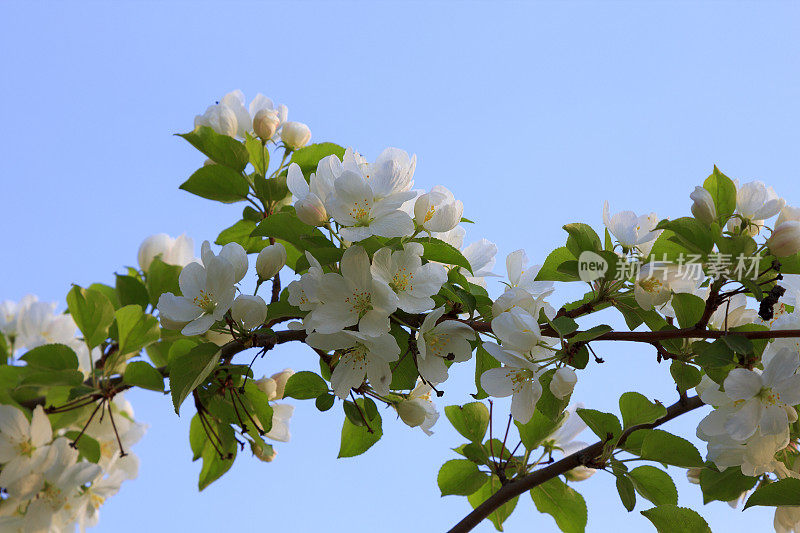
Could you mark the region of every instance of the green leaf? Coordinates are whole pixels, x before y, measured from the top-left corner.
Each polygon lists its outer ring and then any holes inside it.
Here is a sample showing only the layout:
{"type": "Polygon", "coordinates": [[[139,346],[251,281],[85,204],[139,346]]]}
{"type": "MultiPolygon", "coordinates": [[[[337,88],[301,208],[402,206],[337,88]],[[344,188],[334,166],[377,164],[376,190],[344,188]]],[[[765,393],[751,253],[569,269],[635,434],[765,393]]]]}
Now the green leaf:
{"type": "Polygon", "coordinates": [[[574,257],[579,257],[582,251],[589,251],[598,252],[602,250],[602,245],[599,237],[593,229],[589,225],[582,223],[572,223],[564,225],[563,229],[569,233],[566,245],[567,249],[571,252],[574,257]]]}
{"type": "Polygon", "coordinates": [[[518,429],[521,441],[527,450],[534,450],[549,436],[557,429],[562,420],[558,418],[554,420],[536,410],[530,420],[525,424],[514,421],[518,429]]]}
{"type": "Polygon", "coordinates": [[[291,163],[297,163],[307,180],[311,172],[315,172],[320,160],[330,155],[335,155],[341,160],[345,152],[344,148],[334,143],[326,142],[308,145],[292,152],[291,163]]]}
{"type": "Polygon", "coordinates": [[[55,370],[49,369],[45,371],[35,371],[28,374],[20,381],[20,386],[44,386],[48,387],[61,385],[68,386],[78,386],[82,384],[83,380],[83,373],[77,370],[55,370]]]}
{"type": "Polygon", "coordinates": [[[213,343],[205,343],[194,347],[187,353],[178,357],[170,363],[170,387],[175,411],[179,414],[180,406],[189,394],[198,386],[203,383],[215,367],[220,357],[220,347],[213,343]]]}
{"type": "Polygon", "coordinates": [[[246,179],[238,172],[222,165],[206,165],[194,172],[179,188],[188,192],[204,198],[225,203],[232,203],[244,200],[249,192],[249,185],[246,179]]]}
{"type": "Polygon", "coordinates": [[[620,396],[619,402],[620,410],[622,416],[624,428],[628,428],[636,425],[651,423],[666,415],[666,408],[662,405],[651,402],[644,396],[635,392],[627,392],[620,396]]]}
{"type": "Polygon", "coordinates": [[[119,303],[123,306],[134,304],[140,305],[144,310],[150,302],[150,298],[146,287],[140,280],[132,276],[124,275],[116,275],[116,292],[118,296],[119,303]]]}
{"type": "Polygon", "coordinates": [[[703,186],[711,195],[714,201],[718,222],[722,227],[736,210],[736,187],[733,181],[722,173],[715,165],[713,171],[705,181],[703,186]]]}
{"type": "Polygon", "coordinates": [[[203,450],[205,447],[208,438],[199,415],[195,414],[191,420],[189,437],[190,445],[193,455],[192,461],[195,461],[201,458],[203,450]]]}
{"type": "Polygon", "coordinates": [[[556,249],[548,255],[543,265],[537,274],[535,281],[577,281],[579,278],[575,275],[565,273],[559,270],[559,266],[568,261],[576,261],[576,257],[571,253],[569,249],[565,246],[556,249]]]}
{"type": "Polygon", "coordinates": [[[424,250],[423,257],[428,260],[463,267],[472,274],[472,266],[459,250],[450,244],[435,238],[420,238],[415,240],[423,245],[424,250]]]}
{"type": "Polygon", "coordinates": [[[739,466],[730,467],[721,472],[712,466],[710,466],[701,470],[699,477],[700,485],[703,495],[704,504],[717,500],[727,502],[736,499],[744,492],[752,488],[758,480],[758,478],[743,475],[739,466]]]}
{"type": "Polygon", "coordinates": [[[483,389],[480,383],[480,379],[484,372],[485,372],[491,368],[497,368],[501,366],[499,362],[484,349],[482,343],[479,343],[475,353],[476,360],[475,369],[475,382],[477,390],[477,393],[472,396],[478,399],[484,399],[488,396],[483,389]]]}
{"type": "Polygon", "coordinates": [[[569,403],[571,395],[561,398],[557,398],[550,389],[550,383],[556,370],[552,368],[538,377],[542,388],[542,393],[540,398],[536,405],[536,409],[552,420],[556,421],[569,403]]]}
{"type": "Polygon", "coordinates": [[[368,418],[368,426],[359,426],[352,423],[349,418],[345,418],[342,430],[340,448],[338,456],[340,458],[357,456],[365,452],[379,440],[382,436],[382,420],[379,413],[375,410],[371,418],[366,411],[366,405],[363,399],[356,399],[368,418]]]}
{"type": "MultiPolygon", "coordinates": [[[[254,380],[250,379],[245,383],[244,390],[244,398],[247,404],[245,407],[254,414],[263,432],[268,433],[272,428],[274,411],[270,404],[267,394],[260,390],[254,380]]],[[[252,436],[257,439],[257,434],[252,436]]]]}
{"type": "Polygon", "coordinates": [[[222,458],[211,442],[207,440],[201,456],[203,461],[203,465],[199,476],[198,485],[199,491],[203,490],[214,481],[219,478],[231,468],[235,459],[237,452],[232,428],[228,425],[222,425],[217,427],[216,431],[222,439],[223,443],[222,453],[225,454],[222,458]]]}
{"type": "Polygon", "coordinates": [[[681,260],[694,252],[678,240],[674,232],[664,229],[660,236],[655,240],[649,256],[656,260],[678,264],[681,260]]]}
{"type": "Polygon", "coordinates": [[[483,438],[487,430],[489,422],[489,412],[485,405],[479,402],[471,402],[462,406],[454,405],[445,407],[445,412],[446,416],[455,429],[463,436],[473,442],[480,442],[483,438]]]}
{"type": "Polygon", "coordinates": [[[751,340],[741,335],[730,334],[720,338],[735,354],[745,355],[754,354],[754,349],[753,344],[751,340]]]}
{"type": "Polygon", "coordinates": [[[578,329],[578,324],[572,319],[566,316],[559,316],[552,320],[552,325],[555,330],[563,337],[568,335],[574,332],[578,329]]]}
{"type": "MultiPolygon", "coordinates": [[[[467,497],[470,504],[474,509],[499,490],[501,484],[498,477],[493,475],[475,492],[467,497]]],[[[495,527],[497,531],[503,531],[502,524],[513,512],[518,502],[519,497],[517,496],[503,504],[490,514],[488,518],[495,527]]]]}
{"type": "Polygon", "coordinates": [[[179,277],[182,267],[165,263],[158,257],[153,259],[147,272],[146,281],[146,285],[150,298],[150,303],[155,307],[161,294],[169,292],[175,295],[181,295],[179,284],[179,277]]]}
{"type": "Polygon", "coordinates": [[[578,332],[569,339],[571,343],[580,342],[588,342],[597,338],[613,330],[609,325],[598,325],[586,330],[578,332]]]}
{"type": "Polygon", "coordinates": [[[693,362],[701,366],[705,369],[712,368],[722,368],[734,363],[734,353],[722,339],[716,339],[713,343],[701,342],[696,342],[692,344],[693,351],[698,354],[694,359],[693,362]]]}
{"type": "Polygon", "coordinates": [[[659,222],[657,229],[669,230],[673,232],[678,241],[688,249],[701,255],[707,254],[712,250],[714,243],[711,231],[707,225],[691,217],[683,217],[673,220],[666,219],[659,222]]]}
{"type": "Polygon", "coordinates": [[[764,484],[754,491],[745,504],[744,509],[754,506],[800,506],[800,479],[790,478],[785,478],[769,484],[764,484]]]}
{"type": "Polygon", "coordinates": [[[232,226],[222,231],[218,236],[215,243],[219,245],[224,245],[233,242],[240,244],[248,253],[255,253],[259,252],[269,244],[269,240],[258,237],[251,237],[251,233],[255,228],[257,224],[253,220],[242,220],[237,222],[232,226]]]}
{"type": "Polygon", "coordinates": [[[164,392],[164,379],[159,371],[146,362],[142,361],[135,361],[128,364],[123,375],[123,382],[127,384],[143,388],[160,392],[164,392]]]}
{"type": "Polygon", "coordinates": [[[317,409],[323,412],[329,410],[334,404],[335,396],[331,394],[324,394],[316,397],[315,405],[317,409]]]}
{"type": "Polygon", "coordinates": [[[39,370],[77,370],[79,365],[77,356],[71,348],[62,344],[47,344],[32,349],[19,358],[26,362],[29,368],[39,370]]]}
{"type": "Polygon", "coordinates": [[[641,512],[641,514],[650,520],[656,528],[659,533],[711,533],[711,530],[705,520],[698,513],[693,510],[675,505],[657,505],[659,506],[641,512]]]}
{"type": "Polygon", "coordinates": [[[677,505],[678,497],[677,490],[670,476],[665,472],[653,466],[645,465],[633,469],[628,473],[631,479],[637,492],[643,497],[656,505],[677,505]]]}
{"type": "Polygon", "coordinates": [[[641,458],[656,461],[670,465],[678,466],[687,468],[703,466],[703,460],[698,450],[692,443],[685,439],[661,430],[653,430],[648,432],[643,442],[641,450],[641,458]]]}
{"type": "Polygon", "coordinates": [[[562,532],[567,533],[581,533],[585,531],[588,515],[586,504],[583,497],[559,478],[555,477],[530,490],[530,493],[538,511],[551,515],[562,532]]]}
{"type": "Polygon", "coordinates": [[[63,435],[68,439],[73,442],[78,439],[75,445],[80,454],[90,462],[97,464],[101,457],[101,448],[98,441],[85,433],[82,434],[78,431],[68,431],[63,435]]]}
{"type": "Polygon", "coordinates": [[[244,145],[231,137],[219,134],[209,127],[205,126],[200,126],[190,133],[182,134],[176,134],[185,139],[202,153],[215,162],[230,168],[240,173],[245,167],[248,161],[248,152],[244,145]]]}
{"type": "Polygon", "coordinates": [[[325,380],[315,373],[308,371],[302,371],[294,374],[289,378],[285,386],[284,397],[289,397],[302,400],[316,398],[328,392],[329,388],[325,380]]]}
{"type": "Polygon", "coordinates": [[[318,247],[333,247],[332,243],[325,237],[319,229],[301,222],[293,211],[282,211],[273,214],[261,221],[252,232],[251,236],[258,236],[271,237],[283,240],[302,250],[308,250],[318,247]]]}
{"type": "Polygon", "coordinates": [[[622,503],[628,512],[632,511],[634,509],[636,501],[636,496],[634,487],[632,481],[628,478],[626,474],[619,474],[616,479],[616,487],[622,503]]]}
{"type": "Polygon", "coordinates": [[[440,469],[437,477],[437,481],[442,496],[451,495],[458,495],[467,496],[474,493],[487,481],[488,475],[480,471],[478,467],[474,462],[464,459],[455,459],[446,462],[440,469]]]}
{"type": "Polygon", "coordinates": [[[102,343],[108,337],[108,329],[114,319],[114,307],[108,298],[98,291],[84,289],[76,285],[68,292],[67,301],[69,311],[78,327],[81,331],[87,344],[91,349],[102,343]]]}
{"type": "Polygon", "coordinates": [[[244,144],[247,151],[249,160],[256,172],[261,176],[265,176],[269,163],[269,153],[260,139],[247,133],[245,142],[244,144]]]}
{"type": "Polygon", "coordinates": [[[119,340],[119,346],[118,353],[122,355],[139,352],[142,348],[160,339],[160,332],[158,319],[151,315],[143,313],[142,308],[138,305],[128,305],[117,310],[115,314],[119,340]]]}
{"type": "Polygon", "coordinates": [[[612,414],[590,409],[577,409],[576,412],[584,421],[591,430],[602,440],[606,440],[609,434],[615,437],[619,437],[623,430],[617,417],[612,414]]]}
{"type": "Polygon", "coordinates": [[[672,299],[672,305],[676,315],[679,325],[683,328],[687,328],[692,327],[700,321],[705,309],[705,301],[701,298],[692,294],[686,293],[676,293],[672,299]]]}
{"type": "Polygon", "coordinates": [[[677,385],[678,390],[683,393],[699,384],[701,380],[701,372],[695,367],[679,361],[675,360],[671,363],[670,372],[677,385]]]}

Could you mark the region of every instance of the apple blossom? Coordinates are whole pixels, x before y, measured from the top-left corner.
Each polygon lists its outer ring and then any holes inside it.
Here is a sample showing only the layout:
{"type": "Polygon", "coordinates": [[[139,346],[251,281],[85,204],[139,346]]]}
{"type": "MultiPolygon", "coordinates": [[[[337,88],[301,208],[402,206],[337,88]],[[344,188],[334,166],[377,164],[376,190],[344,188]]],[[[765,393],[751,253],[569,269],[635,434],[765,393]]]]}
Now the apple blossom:
{"type": "Polygon", "coordinates": [[[442,285],[447,279],[447,274],[443,266],[433,263],[422,264],[423,246],[418,243],[413,242],[405,244],[403,250],[394,251],[387,247],[379,249],[374,255],[371,267],[371,273],[374,278],[386,284],[398,295],[398,308],[409,313],[420,313],[431,309],[435,306],[432,296],[438,293],[442,285]]]}
{"type": "Polygon", "coordinates": [[[310,141],[311,135],[311,131],[307,125],[299,122],[287,122],[283,124],[281,131],[281,139],[288,148],[292,150],[296,150],[306,145],[310,141]]]}
{"type": "Polygon", "coordinates": [[[194,256],[194,245],[192,239],[183,234],[175,238],[173,238],[166,234],[162,233],[160,234],[152,235],[145,239],[140,246],[138,253],[138,262],[140,267],[143,271],[147,271],[155,257],[159,257],[165,263],[183,267],[193,260],[194,256]]]}
{"type": "Polygon", "coordinates": [[[215,257],[219,257],[228,261],[233,268],[234,274],[234,283],[237,283],[243,279],[247,272],[248,268],[248,260],[247,253],[241,245],[235,242],[228,243],[223,246],[218,255],[215,255],[211,249],[209,241],[204,241],[201,248],[201,255],[203,264],[207,266],[211,259],[215,257]]]}
{"type": "Polygon", "coordinates": [[[371,385],[380,394],[388,394],[391,380],[391,370],[388,364],[399,357],[400,349],[394,337],[386,332],[376,336],[370,336],[357,332],[346,330],[338,333],[327,334],[313,333],[309,335],[306,342],[313,347],[324,350],[342,350],[339,360],[332,373],[330,382],[334,392],[341,399],[346,398],[351,389],[358,388],[367,376],[371,385]]]}
{"type": "Polygon", "coordinates": [[[717,217],[716,209],[713,198],[709,192],[703,187],[697,186],[690,196],[693,201],[691,208],[691,211],[695,218],[707,224],[711,224],[717,217]]]}
{"type": "Polygon", "coordinates": [[[605,201],[603,211],[603,220],[606,227],[625,249],[631,249],[638,247],[643,256],[647,256],[652,246],[651,242],[655,241],[661,230],[654,230],[659,220],[655,212],[647,215],[638,216],[632,211],[623,211],[610,216],[608,201],[605,201]]]}
{"type": "Polygon", "coordinates": [[[417,225],[430,232],[444,232],[452,230],[460,223],[463,211],[463,205],[461,201],[456,200],[451,192],[443,186],[435,186],[430,192],[417,197],[414,207],[414,215],[417,225]]]}
{"type": "Polygon", "coordinates": [[[558,398],[564,398],[570,395],[573,391],[574,387],[577,382],[577,375],[570,367],[559,367],[554,374],[550,383],[550,391],[558,398]]]}
{"type": "Polygon", "coordinates": [[[286,265],[287,256],[285,247],[280,242],[264,247],[259,253],[256,262],[256,270],[261,281],[271,279],[286,265]]]}
{"type": "Polygon", "coordinates": [[[800,221],[790,220],[778,224],[771,236],[766,242],[771,252],[778,258],[792,256],[800,252],[800,221]]]}
{"type": "Polygon", "coordinates": [[[475,339],[476,334],[467,324],[452,320],[447,320],[437,323],[444,313],[444,307],[440,307],[427,314],[416,335],[416,340],[418,351],[417,366],[421,377],[430,383],[437,384],[444,382],[448,377],[447,366],[444,361],[463,362],[469,360],[472,354],[472,347],[468,342],[475,339]]]}
{"type": "Polygon", "coordinates": [[[527,423],[532,416],[536,405],[542,393],[541,385],[538,380],[541,370],[539,366],[525,359],[506,350],[494,343],[484,343],[484,349],[504,366],[497,368],[492,368],[484,372],[480,378],[481,385],[488,395],[499,397],[512,396],[511,414],[516,421],[522,424],[527,423]]]}
{"type": "Polygon", "coordinates": [[[430,396],[432,390],[431,386],[419,380],[416,386],[409,394],[407,398],[393,405],[400,418],[406,425],[413,427],[420,427],[427,436],[433,435],[431,428],[435,424],[439,417],[435,404],[431,401],[430,396]]]}
{"type": "Polygon", "coordinates": [[[251,330],[263,324],[266,319],[268,310],[265,302],[260,296],[241,294],[234,301],[231,306],[231,318],[246,330],[251,330]]]}

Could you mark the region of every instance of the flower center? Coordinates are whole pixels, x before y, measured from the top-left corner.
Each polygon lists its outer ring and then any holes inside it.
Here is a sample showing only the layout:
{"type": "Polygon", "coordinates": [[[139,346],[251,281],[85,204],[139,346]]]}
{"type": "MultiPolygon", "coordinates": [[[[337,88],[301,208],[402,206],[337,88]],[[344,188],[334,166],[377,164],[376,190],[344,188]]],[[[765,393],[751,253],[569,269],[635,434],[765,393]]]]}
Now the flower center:
{"type": "Polygon", "coordinates": [[[435,212],[435,208],[434,206],[430,206],[424,218],[423,223],[424,223],[430,220],[433,216],[435,212]]]}
{"type": "Polygon", "coordinates": [[[372,310],[371,299],[371,293],[366,290],[355,290],[350,297],[345,298],[345,302],[350,305],[351,312],[358,314],[360,320],[368,311],[372,310]]]}
{"type": "Polygon", "coordinates": [[[647,292],[654,293],[659,291],[663,288],[663,283],[659,280],[653,277],[651,277],[646,279],[639,282],[640,287],[647,292]]]}
{"type": "Polygon", "coordinates": [[[389,284],[392,289],[396,292],[409,291],[413,289],[412,282],[413,278],[413,274],[404,267],[400,267],[396,272],[389,284]]]}
{"type": "Polygon", "coordinates": [[[215,310],[216,304],[213,299],[213,294],[210,293],[204,290],[200,290],[199,295],[193,298],[193,303],[198,307],[202,309],[205,313],[210,314],[215,310]]]}
{"type": "Polygon", "coordinates": [[[17,446],[17,449],[20,455],[30,457],[32,456],[33,451],[35,451],[35,448],[29,440],[20,442],[17,446]]]}
{"type": "Polygon", "coordinates": [[[527,369],[514,369],[508,371],[506,375],[511,382],[512,386],[514,392],[520,392],[524,384],[533,378],[534,374],[531,370],[527,369]]]}
{"type": "Polygon", "coordinates": [[[369,225],[370,220],[371,204],[367,198],[364,198],[363,201],[358,201],[354,202],[349,213],[350,215],[357,223],[356,225],[362,225],[364,226],[369,225]]]}
{"type": "Polygon", "coordinates": [[[764,387],[758,392],[758,397],[765,403],[771,406],[776,404],[780,402],[780,394],[776,392],[772,389],[768,387],[764,387]]]}

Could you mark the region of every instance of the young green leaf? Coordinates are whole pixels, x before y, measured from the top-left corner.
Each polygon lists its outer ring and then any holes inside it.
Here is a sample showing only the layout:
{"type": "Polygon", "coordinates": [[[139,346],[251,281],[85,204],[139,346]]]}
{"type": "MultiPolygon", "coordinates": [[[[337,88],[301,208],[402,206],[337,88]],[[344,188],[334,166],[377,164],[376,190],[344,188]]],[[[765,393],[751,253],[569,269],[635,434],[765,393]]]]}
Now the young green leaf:
{"type": "Polygon", "coordinates": [[[455,459],[446,462],[440,469],[437,477],[437,481],[442,496],[451,495],[458,495],[467,496],[475,492],[487,481],[488,475],[480,471],[477,465],[473,461],[462,459],[455,459]]]}
{"type": "Polygon", "coordinates": [[[559,478],[555,477],[531,489],[530,493],[536,507],[539,512],[550,514],[562,532],[567,533],[583,533],[586,527],[588,515],[587,508],[584,498],[576,491],[570,487],[559,478]]]}
{"type": "Polygon", "coordinates": [[[456,430],[462,435],[471,441],[476,442],[480,442],[483,438],[487,430],[489,422],[489,412],[485,405],[479,402],[471,402],[462,406],[454,405],[445,407],[445,413],[448,419],[456,430]]]}

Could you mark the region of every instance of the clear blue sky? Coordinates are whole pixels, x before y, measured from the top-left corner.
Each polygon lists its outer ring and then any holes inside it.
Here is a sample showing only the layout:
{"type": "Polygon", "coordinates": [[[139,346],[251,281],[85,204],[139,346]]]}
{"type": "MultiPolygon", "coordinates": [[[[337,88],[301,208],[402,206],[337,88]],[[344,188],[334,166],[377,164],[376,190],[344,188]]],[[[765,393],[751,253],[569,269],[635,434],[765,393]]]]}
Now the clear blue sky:
{"type": "MultiPolygon", "coordinates": [[[[372,158],[389,145],[418,154],[416,184],[426,188],[443,183],[465,202],[470,242],[484,236],[499,244],[500,256],[523,246],[536,261],[564,241],[563,223],[585,221],[601,228],[602,200],[610,199],[612,211],[631,209],[674,217],[688,214],[689,192],[707,176],[715,163],[732,178],[766,180],[793,205],[800,203],[798,172],[798,5],[787,3],[361,3],[4,2],[0,3],[1,97],[0,173],[5,234],[0,299],[18,299],[28,292],[62,302],[70,284],[112,280],[113,271],[135,264],[137,246],[149,233],[189,233],[198,245],[237,220],[241,207],[220,205],[190,196],[176,188],[203,160],[189,145],[170,134],[191,130],[194,115],[231,89],[240,88],[250,97],[260,91],[289,106],[290,118],[310,124],[314,141],[328,140],[351,146],[372,158]]],[[[319,414],[310,402],[299,402],[292,424],[293,442],[277,446],[278,459],[269,465],[241,456],[231,473],[202,493],[195,491],[199,463],[189,462],[188,413],[177,419],[167,398],[143,391],[130,395],[139,419],[151,425],[147,436],[135,449],[142,461],[140,476],[104,507],[98,531],[312,531],[444,531],[470,508],[463,497],[439,498],[435,473],[461,440],[442,418],[431,439],[384,414],[385,439],[359,459],[336,460],[342,413],[319,414]]],[[[653,350],[603,344],[604,363],[583,373],[574,397],[601,410],[615,410],[619,393],[635,389],[670,404],[675,398],[666,365],[657,366],[653,350]]],[[[637,511],[627,514],[619,502],[611,475],[599,474],[575,487],[589,500],[589,532],[639,532],[651,526],[637,511]]],[[[773,518],[769,510],[732,511],[723,503],[699,508],[715,530],[769,530],[773,518]]],[[[274,351],[256,369],[267,375],[286,367],[315,369],[313,353],[301,346],[274,351]]],[[[525,494],[506,531],[556,531],[550,516],[538,514],[525,494]]],[[[465,402],[472,391],[470,368],[464,367],[448,390],[446,403],[465,402]]],[[[685,483],[682,470],[673,469],[683,506],[702,506],[698,489],[685,483]]],[[[692,436],[697,416],[666,427],[692,436]]]]}

